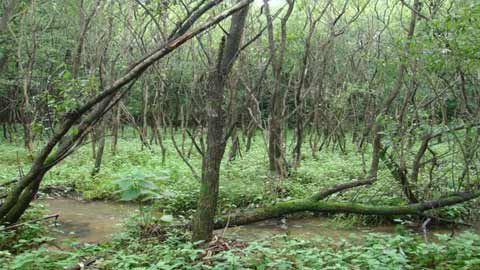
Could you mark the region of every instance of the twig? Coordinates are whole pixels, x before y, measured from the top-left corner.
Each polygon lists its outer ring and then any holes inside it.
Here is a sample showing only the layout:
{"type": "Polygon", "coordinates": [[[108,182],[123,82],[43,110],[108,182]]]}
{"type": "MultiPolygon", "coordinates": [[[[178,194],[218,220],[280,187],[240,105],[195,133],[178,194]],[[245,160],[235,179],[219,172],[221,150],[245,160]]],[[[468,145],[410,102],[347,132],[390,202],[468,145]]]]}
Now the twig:
{"type": "Polygon", "coordinates": [[[227,219],[227,222],[224,229],[222,233],[222,236],[223,238],[229,226],[230,220],[230,216],[231,218],[230,214],[227,219]]]}
{"type": "Polygon", "coordinates": [[[200,178],[193,166],[192,166],[188,160],[184,155],[182,151],[178,148],[178,146],[174,137],[174,135],[172,132],[171,138],[173,145],[175,149],[181,158],[184,162],[189,168],[191,170],[192,174],[195,178],[199,180],[200,178]]]}
{"type": "Polygon", "coordinates": [[[402,4],[412,11],[413,12],[418,16],[426,20],[426,21],[430,21],[431,19],[422,14],[421,12],[414,7],[413,7],[407,3],[406,4],[405,0],[400,0],[402,4]]]}
{"type": "Polygon", "coordinates": [[[40,218],[36,219],[22,223],[16,224],[2,228],[0,228],[0,231],[6,231],[16,229],[25,225],[26,225],[37,222],[53,218],[55,218],[55,222],[58,219],[59,215],[60,214],[53,214],[40,218]]]}
{"type": "Polygon", "coordinates": [[[428,240],[427,235],[427,226],[430,222],[432,220],[431,218],[427,218],[422,224],[421,226],[423,233],[425,242],[429,241],[428,240]]]}
{"type": "Polygon", "coordinates": [[[448,224],[459,225],[467,227],[473,227],[473,225],[469,223],[461,222],[444,218],[434,216],[429,214],[423,213],[422,216],[423,216],[430,219],[434,221],[448,223],[448,224]]]}

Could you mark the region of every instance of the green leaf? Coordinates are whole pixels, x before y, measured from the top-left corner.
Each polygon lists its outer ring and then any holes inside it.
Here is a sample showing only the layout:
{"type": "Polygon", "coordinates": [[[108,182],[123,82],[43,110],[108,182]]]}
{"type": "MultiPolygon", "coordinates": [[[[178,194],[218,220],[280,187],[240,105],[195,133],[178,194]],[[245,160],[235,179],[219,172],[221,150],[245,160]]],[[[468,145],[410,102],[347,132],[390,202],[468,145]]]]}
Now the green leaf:
{"type": "Polygon", "coordinates": [[[174,219],[172,215],[164,215],[159,219],[164,222],[169,223],[173,222],[174,219]]]}
{"type": "Polygon", "coordinates": [[[132,201],[137,199],[140,195],[141,194],[139,190],[137,189],[131,188],[133,189],[124,190],[126,191],[121,192],[121,199],[119,200],[126,201],[132,201]]]}

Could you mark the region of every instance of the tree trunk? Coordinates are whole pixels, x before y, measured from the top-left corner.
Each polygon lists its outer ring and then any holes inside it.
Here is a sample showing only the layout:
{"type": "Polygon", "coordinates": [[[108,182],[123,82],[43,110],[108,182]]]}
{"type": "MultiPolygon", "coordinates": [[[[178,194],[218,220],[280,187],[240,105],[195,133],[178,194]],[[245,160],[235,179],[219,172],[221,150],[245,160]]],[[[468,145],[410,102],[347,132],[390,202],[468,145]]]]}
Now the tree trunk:
{"type": "Polygon", "coordinates": [[[97,133],[95,134],[99,140],[98,147],[96,154],[94,167],[92,171],[91,175],[94,176],[99,173],[101,168],[101,164],[103,159],[104,150],[105,146],[105,133],[104,129],[105,127],[102,121],[97,130],[97,133]]]}
{"type": "Polygon", "coordinates": [[[426,211],[453,205],[474,199],[480,196],[480,191],[475,192],[466,192],[435,200],[419,203],[400,206],[375,206],[355,203],[327,201],[316,201],[308,199],[293,200],[279,203],[269,206],[245,212],[236,213],[232,215],[224,216],[218,219],[215,224],[215,229],[223,228],[226,226],[235,226],[248,224],[274,218],[278,218],[288,214],[309,211],[319,213],[344,213],[368,215],[388,216],[405,215],[421,215],[426,211]]]}
{"type": "Polygon", "coordinates": [[[148,85],[145,81],[144,85],[143,94],[143,100],[142,119],[142,127],[140,132],[143,134],[140,136],[144,138],[142,139],[146,142],[142,144],[142,149],[145,144],[148,144],[148,116],[149,92],[148,85]]]}
{"type": "Polygon", "coordinates": [[[277,50],[274,36],[273,21],[270,11],[268,0],[264,0],[264,9],[267,23],[269,46],[270,53],[272,60],[272,70],[274,82],[273,85],[272,96],[270,104],[268,134],[269,132],[268,147],[269,167],[270,171],[274,172],[278,177],[286,177],[288,174],[288,170],[283,147],[283,133],[282,129],[283,115],[283,93],[281,83],[281,78],[284,56],[286,48],[286,24],[293,10],[295,0],[287,0],[288,6],[287,12],[281,21],[281,33],[280,48],[277,50]]]}
{"type": "MultiPolygon", "coordinates": [[[[216,229],[222,228],[226,226],[235,226],[248,224],[269,219],[282,217],[284,215],[307,211],[319,213],[346,213],[368,215],[388,216],[403,215],[423,215],[423,212],[465,202],[480,197],[480,190],[468,191],[456,193],[433,200],[411,204],[398,206],[378,206],[347,202],[326,201],[325,199],[334,194],[357,187],[370,185],[376,180],[372,177],[376,176],[376,172],[372,172],[378,167],[378,160],[373,159],[372,162],[370,176],[365,180],[361,180],[349,182],[337,185],[318,192],[308,198],[286,201],[244,212],[239,212],[221,217],[216,221],[215,226],[216,229]]],[[[374,156],[379,154],[374,152],[374,156]]]]}
{"type": "MultiPolygon", "coordinates": [[[[116,105],[114,112],[112,115],[112,140],[111,151],[113,156],[115,156],[117,152],[118,136],[120,123],[121,121],[121,107],[119,103],[118,105],[116,105]]],[[[118,102],[121,103],[121,102],[122,101],[118,102]]]]}
{"type": "Polygon", "coordinates": [[[233,15],[230,28],[230,33],[227,39],[223,38],[220,46],[217,67],[210,80],[212,85],[207,92],[207,149],[203,159],[201,185],[197,208],[193,223],[193,241],[203,240],[207,241],[211,239],[214,227],[214,220],[216,212],[218,195],[220,168],[221,162],[225,151],[226,141],[224,129],[225,123],[225,113],[222,107],[224,102],[224,91],[226,80],[236,58],[243,33],[245,22],[248,12],[249,7],[247,6],[233,15]]]}
{"type": "Polygon", "coordinates": [[[80,24],[81,28],[79,34],[77,42],[77,46],[73,57],[72,66],[72,76],[75,80],[78,77],[81,63],[81,59],[83,51],[83,48],[87,32],[89,28],[90,23],[94,16],[100,4],[100,0],[96,0],[89,14],[85,14],[84,5],[84,0],[80,0],[80,24]]]}
{"type": "Polygon", "coordinates": [[[311,18],[311,14],[307,15],[307,18],[309,22],[309,30],[305,42],[304,49],[304,53],[301,64],[300,72],[300,76],[295,96],[296,120],[295,134],[296,140],[295,145],[293,151],[293,167],[296,168],[300,166],[302,151],[302,146],[304,139],[304,120],[305,116],[304,101],[303,93],[305,86],[305,81],[308,69],[312,38],[318,23],[323,16],[326,10],[330,3],[327,3],[324,9],[316,19],[311,18]]]}
{"type": "Polygon", "coordinates": [[[7,3],[4,10],[3,9],[3,14],[0,18],[0,33],[2,33],[7,30],[7,25],[9,21],[12,17],[16,8],[21,1],[19,0],[7,0],[7,3]]]}

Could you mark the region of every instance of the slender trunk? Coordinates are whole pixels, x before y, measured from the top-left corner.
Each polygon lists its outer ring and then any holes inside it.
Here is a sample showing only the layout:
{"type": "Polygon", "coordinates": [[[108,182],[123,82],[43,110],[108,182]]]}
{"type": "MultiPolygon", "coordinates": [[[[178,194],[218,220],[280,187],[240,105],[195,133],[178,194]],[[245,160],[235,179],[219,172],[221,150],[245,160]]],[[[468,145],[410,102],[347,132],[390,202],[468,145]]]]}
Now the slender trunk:
{"type": "Polygon", "coordinates": [[[93,169],[91,175],[94,176],[100,172],[103,157],[105,145],[105,134],[104,127],[105,127],[103,123],[101,123],[98,128],[97,130],[98,142],[98,149],[96,153],[94,168],[93,169]]]}
{"type": "Polygon", "coordinates": [[[228,160],[231,161],[235,160],[237,155],[241,155],[240,148],[240,143],[238,135],[236,129],[232,132],[231,139],[232,143],[228,156],[228,160]]]}
{"type": "Polygon", "coordinates": [[[246,135],[247,138],[245,146],[245,152],[249,152],[251,148],[253,138],[255,135],[256,126],[255,125],[254,120],[252,120],[249,124],[247,128],[246,135]]]}
{"type": "Polygon", "coordinates": [[[282,123],[284,109],[283,108],[283,92],[281,82],[282,69],[286,47],[286,25],[289,18],[292,13],[295,0],[287,0],[288,8],[286,15],[281,20],[281,37],[279,49],[277,51],[274,34],[273,23],[273,19],[271,15],[268,0],[264,0],[264,9],[267,22],[268,37],[270,54],[272,59],[272,68],[274,83],[273,82],[272,98],[270,103],[269,120],[269,124],[268,128],[269,138],[268,148],[269,166],[270,171],[282,178],[288,176],[288,170],[283,147],[283,136],[282,123]]]}
{"type": "Polygon", "coordinates": [[[96,160],[96,156],[97,152],[96,148],[97,142],[97,136],[98,131],[94,128],[91,133],[90,135],[91,139],[91,143],[92,157],[93,160],[96,160]]]}
{"type": "Polygon", "coordinates": [[[87,32],[89,28],[90,23],[96,12],[98,7],[100,4],[100,0],[96,0],[93,7],[89,14],[85,14],[84,6],[84,0],[80,0],[80,25],[81,27],[77,42],[77,46],[75,50],[75,53],[73,57],[72,66],[72,76],[75,80],[77,78],[79,73],[81,62],[81,58],[84,44],[87,32]]]}
{"type": "Polygon", "coordinates": [[[293,167],[297,168],[300,166],[301,158],[301,152],[302,146],[304,139],[304,120],[305,116],[304,107],[303,96],[303,92],[305,85],[305,81],[308,69],[308,60],[310,55],[311,41],[317,24],[320,20],[326,10],[326,6],[319,17],[313,20],[309,17],[309,30],[306,39],[304,47],[304,53],[301,64],[299,83],[298,84],[295,95],[296,121],[295,134],[296,140],[293,152],[293,167]]]}
{"type": "Polygon", "coordinates": [[[225,123],[225,113],[222,107],[224,102],[224,91],[226,79],[236,58],[243,33],[246,17],[248,13],[248,6],[233,15],[230,29],[228,39],[223,38],[220,46],[217,66],[216,70],[211,77],[211,87],[207,91],[207,148],[203,160],[201,185],[196,214],[193,223],[193,241],[203,240],[207,241],[211,239],[214,227],[214,220],[216,212],[218,195],[220,168],[221,163],[225,150],[226,141],[224,129],[225,123]]]}
{"type": "MultiPolygon", "coordinates": [[[[34,119],[33,105],[30,102],[30,96],[32,81],[33,71],[35,62],[37,45],[36,38],[37,37],[36,30],[33,29],[31,39],[32,44],[30,50],[27,49],[27,63],[26,67],[23,67],[22,63],[19,63],[20,71],[25,74],[23,82],[23,106],[21,111],[22,113],[22,122],[24,133],[24,143],[25,147],[29,152],[31,156],[33,153],[33,136],[32,127],[34,119]]],[[[21,47],[19,44],[18,49],[18,61],[20,62],[22,58],[21,47]]],[[[31,19],[33,23],[36,20],[32,14],[31,19]]],[[[32,11],[35,7],[35,1],[32,4],[32,11]]]]}
{"type": "MultiPolygon", "coordinates": [[[[145,83],[143,91],[143,101],[142,120],[142,127],[141,131],[143,139],[146,143],[148,140],[148,114],[149,94],[148,85],[149,84],[145,83]]],[[[143,145],[142,143],[142,147],[143,149],[143,145]]]]}
{"type": "Polygon", "coordinates": [[[113,138],[112,139],[112,143],[111,147],[112,155],[115,156],[117,152],[117,148],[118,140],[119,129],[121,118],[121,108],[120,104],[116,106],[116,109],[112,115],[113,120],[112,127],[112,134],[113,138]]]}
{"type": "Polygon", "coordinates": [[[8,3],[3,11],[3,14],[0,18],[0,33],[6,31],[8,22],[12,17],[16,8],[21,1],[19,0],[7,0],[7,4],[8,3]]]}

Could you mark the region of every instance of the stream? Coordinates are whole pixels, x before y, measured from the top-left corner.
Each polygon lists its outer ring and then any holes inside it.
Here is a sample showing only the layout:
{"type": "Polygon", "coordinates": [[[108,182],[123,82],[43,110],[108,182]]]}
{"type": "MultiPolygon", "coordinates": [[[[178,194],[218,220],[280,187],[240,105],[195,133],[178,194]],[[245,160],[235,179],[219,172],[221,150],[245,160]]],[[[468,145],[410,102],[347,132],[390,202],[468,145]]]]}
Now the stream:
{"type": "MultiPolygon", "coordinates": [[[[122,222],[137,211],[138,207],[132,205],[101,201],[91,201],[87,202],[70,199],[47,199],[39,201],[51,213],[59,214],[55,236],[60,239],[72,238],[81,243],[96,243],[110,240],[113,234],[120,231],[122,222]]],[[[395,234],[395,225],[371,226],[348,226],[326,217],[309,217],[298,219],[289,219],[284,223],[278,220],[269,220],[248,225],[241,226],[215,231],[218,234],[246,241],[259,240],[279,235],[286,234],[294,238],[309,239],[320,237],[330,238],[336,240],[349,239],[354,241],[362,239],[366,233],[378,233],[395,234]]],[[[444,228],[429,230],[429,236],[438,233],[452,233],[452,229],[444,228]]],[[[480,234],[480,223],[474,229],[480,234]]]]}

